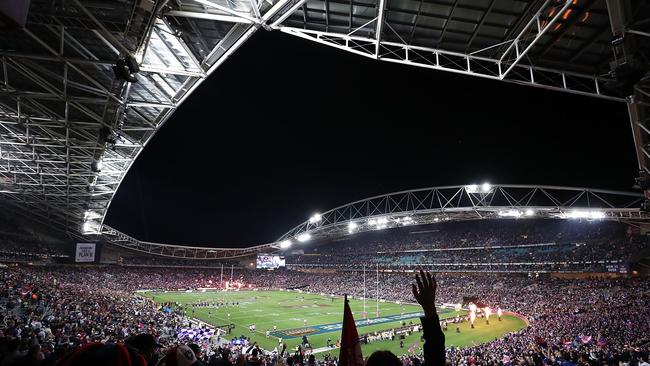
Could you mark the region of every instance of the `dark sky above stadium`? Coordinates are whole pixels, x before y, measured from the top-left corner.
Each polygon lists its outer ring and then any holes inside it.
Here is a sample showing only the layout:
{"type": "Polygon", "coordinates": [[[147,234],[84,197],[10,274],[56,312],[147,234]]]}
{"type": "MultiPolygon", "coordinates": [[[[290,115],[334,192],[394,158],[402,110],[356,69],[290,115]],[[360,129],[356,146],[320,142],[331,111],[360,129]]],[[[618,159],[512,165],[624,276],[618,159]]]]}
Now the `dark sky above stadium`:
{"type": "Polygon", "coordinates": [[[245,246],[270,242],[317,212],[372,195],[420,187],[477,183],[544,184],[630,190],[636,173],[632,139],[625,104],[372,60],[277,32],[259,31],[189,97],[156,135],[132,167],[112,203],[106,223],[139,239],[167,243],[209,246],[245,246]]]}

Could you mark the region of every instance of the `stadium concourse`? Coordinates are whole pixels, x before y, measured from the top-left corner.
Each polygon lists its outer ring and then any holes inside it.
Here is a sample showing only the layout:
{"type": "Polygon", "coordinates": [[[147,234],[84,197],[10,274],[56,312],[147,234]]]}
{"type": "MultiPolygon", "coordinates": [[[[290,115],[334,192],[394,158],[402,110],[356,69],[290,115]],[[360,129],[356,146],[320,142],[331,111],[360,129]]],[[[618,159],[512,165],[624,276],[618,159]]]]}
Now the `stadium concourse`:
{"type": "MultiPolygon", "coordinates": [[[[283,345],[252,350],[256,339],[264,340],[265,327],[253,333],[240,323],[226,335],[227,323],[215,320],[210,324],[196,322],[194,311],[204,305],[216,314],[220,311],[246,316],[246,311],[266,311],[251,305],[239,309],[240,303],[222,303],[227,295],[253,290],[300,289],[304,293],[351,296],[384,302],[413,303],[413,269],[423,266],[438,271],[437,304],[461,304],[460,317],[445,318],[447,342],[454,338],[456,326],[469,335],[467,303],[471,301],[521,316],[529,325],[492,338],[457,346],[446,346],[446,358],[450,364],[505,365],[589,365],[618,364],[645,365],[650,355],[650,285],[643,272],[649,244],[638,228],[615,222],[596,220],[523,220],[507,219],[441,223],[367,232],[335,240],[322,240],[283,252],[286,268],[256,269],[254,256],[225,261],[164,258],[111,246],[100,246],[95,262],[84,265],[71,263],[75,255],[70,244],[45,227],[25,224],[7,217],[1,230],[14,233],[4,239],[0,260],[8,266],[2,270],[0,365],[51,365],[71,350],[96,341],[109,344],[123,342],[138,334],[149,334],[163,348],[155,348],[152,365],[168,348],[182,344],[198,348],[198,356],[207,365],[279,365],[304,364],[337,365],[336,349],[309,356],[310,351],[296,354],[293,347],[300,338],[282,340],[290,346],[282,353],[283,345]],[[155,290],[157,294],[188,294],[187,290],[211,298],[193,305],[166,302],[160,296],[142,296],[142,290],[155,290]],[[364,290],[364,274],[368,283],[364,290]]],[[[394,350],[405,366],[423,363],[418,321],[404,326],[409,335],[403,340],[389,334],[400,326],[391,325],[385,329],[358,327],[361,338],[371,340],[363,349],[378,347],[394,350]]],[[[335,348],[340,333],[333,332],[330,342],[314,337],[313,349],[326,349],[331,342],[335,348]]],[[[212,318],[196,316],[209,323],[212,318]]]]}

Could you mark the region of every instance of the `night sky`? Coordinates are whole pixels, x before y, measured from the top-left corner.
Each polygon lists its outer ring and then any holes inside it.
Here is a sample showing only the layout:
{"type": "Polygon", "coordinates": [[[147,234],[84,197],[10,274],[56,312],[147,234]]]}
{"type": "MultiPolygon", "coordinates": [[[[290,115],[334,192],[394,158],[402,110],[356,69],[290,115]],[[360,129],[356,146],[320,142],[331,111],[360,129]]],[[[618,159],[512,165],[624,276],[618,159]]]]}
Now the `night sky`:
{"type": "Polygon", "coordinates": [[[192,94],[160,130],[134,164],[113,200],[106,223],[139,239],[166,243],[211,246],[246,246],[270,242],[312,215],[348,202],[373,195],[429,186],[479,183],[544,184],[630,190],[637,171],[629,123],[625,104],[419,68],[380,62],[276,32],[260,30],[192,94]]]}

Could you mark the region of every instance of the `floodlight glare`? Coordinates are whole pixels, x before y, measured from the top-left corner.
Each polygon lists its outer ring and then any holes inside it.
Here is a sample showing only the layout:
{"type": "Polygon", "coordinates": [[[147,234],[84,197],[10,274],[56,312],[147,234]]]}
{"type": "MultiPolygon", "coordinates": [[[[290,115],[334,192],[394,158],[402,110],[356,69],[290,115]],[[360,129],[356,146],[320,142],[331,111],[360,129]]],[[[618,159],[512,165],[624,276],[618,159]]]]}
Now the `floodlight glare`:
{"type": "Polygon", "coordinates": [[[302,243],[309,241],[311,239],[311,235],[308,233],[304,233],[297,236],[297,240],[302,243]]]}
{"type": "Polygon", "coordinates": [[[99,224],[92,221],[87,221],[83,223],[82,228],[82,233],[85,235],[99,235],[100,233],[100,226],[99,224]]]}
{"type": "Polygon", "coordinates": [[[528,216],[533,216],[535,213],[535,211],[531,209],[528,209],[525,211],[525,215],[528,216]]]}
{"type": "Polygon", "coordinates": [[[522,216],[522,212],[518,210],[510,209],[512,210],[503,211],[499,211],[498,214],[499,216],[504,217],[513,217],[518,218],[522,216]]]}
{"type": "Polygon", "coordinates": [[[322,220],[322,218],[320,214],[318,212],[311,217],[309,219],[309,223],[313,224],[318,222],[322,220]]]}
{"type": "Polygon", "coordinates": [[[86,210],[84,214],[84,221],[85,221],[102,218],[100,213],[89,210],[86,210]]]}
{"type": "Polygon", "coordinates": [[[481,187],[482,192],[486,193],[490,192],[491,188],[492,188],[490,184],[486,182],[487,183],[483,183],[481,187]]]}
{"type": "Polygon", "coordinates": [[[92,223],[87,221],[88,222],[84,222],[83,225],[82,229],[84,233],[89,232],[92,230],[92,223]]]}
{"type": "Polygon", "coordinates": [[[353,233],[358,226],[358,224],[354,222],[350,222],[348,225],[348,231],[349,233],[353,233]]]}
{"type": "Polygon", "coordinates": [[[478,192],[478,186],[476,184],[473,184],[465,186],[465,189],[467,193],[474,193],[478,192]]]}
{"type": "Polygon", "coordinates": [[[565,214],[565,217],[571,219],[602,219],[606,218],[606,214],[604,212],[600,211],[591,211],[575,210],[565,214]]]}
{"type": "Polygon", "coordinates": [[[280,248],[283,249],[289,248],[292,244],[291,240],[287,239],[285,240],[283,240],[280,244],[280,248]]]}

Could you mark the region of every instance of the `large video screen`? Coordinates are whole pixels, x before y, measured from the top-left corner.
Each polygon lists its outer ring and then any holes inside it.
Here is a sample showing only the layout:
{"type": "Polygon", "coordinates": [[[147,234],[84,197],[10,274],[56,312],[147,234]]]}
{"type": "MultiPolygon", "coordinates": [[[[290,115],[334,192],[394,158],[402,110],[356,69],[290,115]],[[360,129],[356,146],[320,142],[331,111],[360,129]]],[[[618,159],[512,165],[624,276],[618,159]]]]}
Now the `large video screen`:
{"type": "Polygon", "coordinates": [[[264,254],[258,254],[257,256],[256,267],[259,269],[272,269],[281,267],[285,267],[285,257],[276,255],[264,254]]]}

